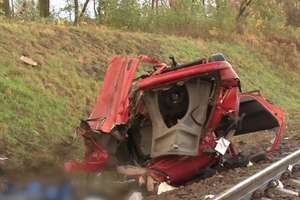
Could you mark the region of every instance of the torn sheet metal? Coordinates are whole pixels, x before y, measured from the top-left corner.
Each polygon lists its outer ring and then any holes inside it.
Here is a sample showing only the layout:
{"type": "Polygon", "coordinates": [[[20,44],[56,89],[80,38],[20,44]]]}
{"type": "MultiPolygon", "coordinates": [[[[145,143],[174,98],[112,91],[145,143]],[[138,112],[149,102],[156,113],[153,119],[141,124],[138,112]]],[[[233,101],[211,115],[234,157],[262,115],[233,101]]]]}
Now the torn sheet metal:
{"type": "Polygon", "coordinates": [[[112,168],[116,169],[123,165],[135,165],[144,170],[131,168],[123,169],[123,172],[138,179],[141,185],[146,185],[149,191],[154,191],[158,183],[166,182],[173,186],[182,184],[198,175],[200,171],[220,163],[223,155],[234,161],[239,156],[232,143],[227,139],[239,135],[248,134],[258,131],[277,128],[273,144],[266,152],[271,153],[275,151],[281,139],[284,127],[284,111],[270,103],[257,92],[242,93],[239,78],[231,64],[226,61],[223,54],[216,54],[208,58],[202,58],[186,64],[179,64],[173,60],[172,65],[167,65],[147,56],[134,57],[128,56],[115,56],[110,62],[97,100],[88,119],[83,121],[83,136],[86,149],[84,160],[66,163],[65,168],[70,171],[99,171],[112,168]],[[144,69],[145,73],[136,77],[135,75],[139,65],[144,62],[152,64],[144,69]]]}

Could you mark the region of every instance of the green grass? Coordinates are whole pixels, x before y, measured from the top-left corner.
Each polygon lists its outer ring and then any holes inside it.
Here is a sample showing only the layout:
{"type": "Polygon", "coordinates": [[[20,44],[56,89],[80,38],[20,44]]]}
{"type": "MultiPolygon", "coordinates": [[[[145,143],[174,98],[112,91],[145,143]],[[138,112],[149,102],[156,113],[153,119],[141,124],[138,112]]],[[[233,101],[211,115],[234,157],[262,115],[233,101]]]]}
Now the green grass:
{"type": "MultiPolygon", "coordinates": [[[[265,48],[270,52],[274,51],[269,47],[250,47],[245,41],[221,42],[196,40],[171,36],[140,33],[123,32],[102,27],[85,26],[80,28],[68,26],[49,25],[27,22],[23,24],[0,21],[0,103],[1,107],[0,116],[0,153],[4,152],[10,159],[13,166],[36,167],[44,163],[50,165],[58,163],[62,164],[62,160],[67,158],[76,157],[80,146],[77,141],[71,140],[75,130],[81,118],[86,118],[93,104],[106,69],[106,64],[110,57],[117,54],[126,55],[136,55],[145,54],[160,59],[165,62],[169,62],[168,57],[173,54],[181,62],[189,61],[218,52],[223,52],[239,73],[244,91],[260,89],[265,96],[273,102],[283,107],[287,111],[288,116],[297,116],[300,109],[300,77],[299,72],[300,66],[291,66],[287,63],[283,65],[277,58],[276,62],[265,53],[265,48]],[[19,59],[21,55],[26,55],[37,61],[40,66],[34,67],[23,64],[19,59]]],[[[290,122],[296,124],[292,117],[288,117],[290,122]]],[[[298,56],[296,63],[300,63],[299,51],[298,56]]],[[[280,54],[280,50],[273,53],[280,54]]]]}

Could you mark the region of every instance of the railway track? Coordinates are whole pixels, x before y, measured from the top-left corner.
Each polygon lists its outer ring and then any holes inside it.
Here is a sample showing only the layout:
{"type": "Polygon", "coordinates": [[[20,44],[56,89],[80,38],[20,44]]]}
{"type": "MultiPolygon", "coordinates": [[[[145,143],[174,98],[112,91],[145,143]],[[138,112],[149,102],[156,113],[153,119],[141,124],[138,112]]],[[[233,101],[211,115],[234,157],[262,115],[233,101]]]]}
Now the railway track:
{"type": "Polygon", "coordinates": [[[277,199],[283,199],[282,197],[283,196],[287,197],[285,199],[300,199],[300,192],[299,194],[300,186],[300,149],[279,160],[268,167],[257,173],[251,176],[245,180],[237,184],[231,188],[225,191],[213,198],[215,200],[241,200],[260,199],[264,200],[277,199]]]}

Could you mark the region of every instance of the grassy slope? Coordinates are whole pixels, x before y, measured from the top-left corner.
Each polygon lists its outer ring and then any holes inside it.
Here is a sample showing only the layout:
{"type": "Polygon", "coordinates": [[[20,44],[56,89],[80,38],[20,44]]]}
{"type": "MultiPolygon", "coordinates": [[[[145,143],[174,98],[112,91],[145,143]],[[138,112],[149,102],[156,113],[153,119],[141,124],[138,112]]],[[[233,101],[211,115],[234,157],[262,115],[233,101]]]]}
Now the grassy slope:
{"type": "MultiPolygon", "coordinates": [[[[71,143],[71,138],[80,118],[85,118],[95,99],[109,58],[115,54],[132,55],[144,54],[153,56],[167,62],[170,54],[174,55],[181,61],[187,61],[209,55],[215,52],[223,52],[233,64],[240,74],[244,90],[260,89],[271,101],[284,107],[290,115],[300,109],[300,58],[298,51],[294,52],[298,56],[295,61],[296,66],[291,66],[287,64],[278,64],[278,60],[272,58],[268,52],[272,51],[272,47],[261,47],[242,41],[223,42],[195,40],[170,36],[139,33],[129,33],[97,27],[84,27],[78,28],[74,27],[24,23],[11,23],[0,21],[0,139],[0,153],[9,156],[13,164],[30,167],[39,166],[43,161],[47,164],[61,162],[61,157],[72,157],[78,148],[77,143],[71,143]],[[39,66],[35,67],[24,65],[19,59],[21,55],[26,55],[39,62],[39,66]]],[[[280,57],[279,53],[274,57],[280,57]]]]}

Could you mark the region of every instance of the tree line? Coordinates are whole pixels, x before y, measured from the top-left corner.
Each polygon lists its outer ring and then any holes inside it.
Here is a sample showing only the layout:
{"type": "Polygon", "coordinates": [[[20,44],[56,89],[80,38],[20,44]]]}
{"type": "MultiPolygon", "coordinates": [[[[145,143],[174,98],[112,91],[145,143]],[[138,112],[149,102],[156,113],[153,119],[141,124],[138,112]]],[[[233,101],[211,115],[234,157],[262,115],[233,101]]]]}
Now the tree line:
{"type": "Polygon", "coordinates": [[[15,13],[15,6],[17,3],[18,7],[18,13],[27,12],[28,12],[29,9],[31,9],[37,5],[38,7],[38,8],[39,14],[40,17],[45,17],[45,18],[50,16],[50,0],[38,0],[37,4],[35,1],[31,0],[32,1],[24,0],[25,1],[17,0],[0,0],[0,11],[7,17],[13,17],[15,13]]]}
{"type": "MultiPolygon", "coordinates": [[[[259,28],[264,27],[266,30],[275,26],[279,27],[283,25],[296,27],[300,27],[300,0],[217,0],[81,0],[61,0],[66,2],[66,6],[59,11],[67,13],[75,25],[79,25],[81,21],[89,21],[101,24],[114,26],[120,28],[124,28],[147,31],[169,31],[199,33],[199,29],[207,29],[211,30],[215,29],[234,30],[240,33],[243,33],[246,25],[252,28],[259,28]],[[88,15],[86,11],[88,6],[93,7],[92,14],[88,15]]],[[[0,0],[0,12],[7,17],[17,17],[33,19],[47,18],[52,19],[58,19],[50,9],[50,0],[0,0]]]]}

